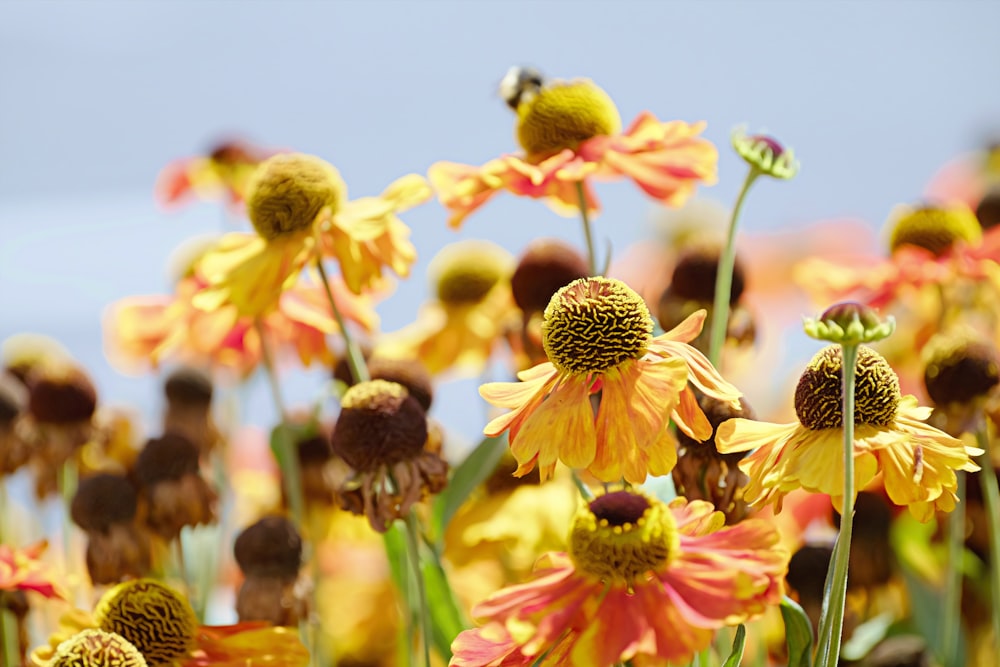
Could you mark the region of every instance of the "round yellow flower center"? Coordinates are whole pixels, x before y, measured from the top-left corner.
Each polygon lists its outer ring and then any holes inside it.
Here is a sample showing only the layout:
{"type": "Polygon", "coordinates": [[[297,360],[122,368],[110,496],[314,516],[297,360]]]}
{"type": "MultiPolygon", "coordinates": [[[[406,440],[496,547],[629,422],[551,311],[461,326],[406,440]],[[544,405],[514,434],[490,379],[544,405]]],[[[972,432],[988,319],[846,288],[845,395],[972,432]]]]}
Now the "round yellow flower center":
{"type": "Polygon", "coordinates": [[[53,657],[49,663],[49,667],[147,667],[147,662],[140,651],[132,644],[118,634],[95,629],[87,629],[60,643],[53,657]]]}
{"type": "Polygon", "coordinates": [[[150,666],[167,665],[187,654],[194,644],[197,625],[195,614],[189,602],[174,590],[152,579],[137,579],[120,584],[106,592],[95,608],[95,619],[101,630],[117,633],[136,647],[142,654],[150,666]]]}
{"type": "Polygon", "coordinates": [[[373,472],[384,466],[391,466],[399,462],[413,459],[423,451],[428,438],[427,420],[423,409],[401,384],[378,379],[355,384],[342,396],[341,409],[331,439],[332,449],[356,471],[373,472]]]}
{"type": "Polygon", "coordinates": [[[929,397],[939,406],[951,403],[968,403],[977,398],[985,396],[1000,383],[1000,369],[997,351],[992,345],[958,336],[937,336],[929,342],[925,351],[925,362],[924,381],[929,397]]]}
{"type": "MultiPolygon", "coordinates": [[[[816,430],[841,427],[843,423],[842,394],[842,352],[840,346],[829,345],[814,356],[800,378],[796,389],[794,403],[799,422],[805,427],[816,430]]],[[[886,426],[893,423],[901,397],[898,377],[883,357],[869,347],[859,346],[855,378],[855,424],[886,426]]]]}
{"type": "Polygon", "coordinates": [[[258,166],[248,184],[246,202],[248,215],[258,234],[269,241],[284,236],[301,232],[310,228],[321,211],[327,206],[334,214],[343,199],[344,185],[336,169],[324,160],[314,156],[302,154],[280,154],[267,159],[258,166]]]}
{"type": "Polygon", "coordinates": [[[452,306],[473,305],[481,302],[499,282],[509,277],[513,267],[513,258],[506,250],[495,244],[484,241],[463,241],[448,246],[436,255],[429,268],[429,272],[433,277],[434,287],[439,301],[446,305],[452,306]]]}
{"type": "Polygon", "coordinates": [[[578,279],[562,288],[554,295],[545,310],[542,328],[543,347],[549,360],[561,371],[572,373],[603,372],[616,367],[628,360],[640,358],[644,354],[653,329],[653,323],[648,309],[641,297],[621,281],[600,277],[578,279]]]}
{"type": "Polygon", "coordinates": [[[575,150],[580,143],[596,136],[617,134],[621,129],[620,116],[611,98],[601,89],[588,80],[556,83],[543,88],[518,107],[517,137],[519,142],[529,157],[542,158],[567,149],[575,150]]]}
{"type": "Polygon", "coordinates": [[[579,511],[575,517],[570,537],[569,553],[578,569],[593,575],[608,583],[624,583],[628,585],[652,570],[660,569],[668,563],[679,547],[679,537],[673,516],[666,504],[631,491],[623,490],[605,494],[593,500],[579,511]]]}
{"type": "Polygon", "coordinates": [[[950,248],[955,241],[977,242],[981,239],[982,230],[976,217],[971,211],[963,207],[944,208],[933,206],[917,207],[905,213],[896,221],[893,227],[890,240],[890,250],[895,251],[903,245],[914,245],[925,249],[936,255],[940,255],[950,248]]]}

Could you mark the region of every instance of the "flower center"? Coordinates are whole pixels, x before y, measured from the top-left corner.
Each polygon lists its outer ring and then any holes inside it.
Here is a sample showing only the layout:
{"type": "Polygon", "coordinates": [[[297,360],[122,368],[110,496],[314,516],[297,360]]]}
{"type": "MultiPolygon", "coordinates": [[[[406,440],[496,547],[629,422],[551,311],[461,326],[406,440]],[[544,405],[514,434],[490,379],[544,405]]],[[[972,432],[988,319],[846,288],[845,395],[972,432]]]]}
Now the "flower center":
{"type": "Polygon", "coordinates": [[[248,216],[259,235],[269,241],[309,229],[321,211],[328,206],[333,214],[344,199],[344,185],[336,169],[330,164],[315,156],[300,154],[280,154],[267,159],[259,165],[248,183],[246,200],[248,216]]]}
{"type": "MultiPolygon", "coordinates": [[[[673,271],[669,288],[673,296],[688,300],[711,304],[714,300],[716,280],[721,249],[715,245],[700,245],[688,248],[678,259],[673,271]]],[[[730,297],[730,305],[735,305],[739,300],[744,290],[745,272],[738,258],[734,264],[730,297]]]]}
{"type": "Polygon", "coordinates": [[[940,255],[950,248],[956,241],[977,242],[981,239],[981,228],[978,221],[972,212],[963,207],[944,208],[933,206],[923,206],[907,211],[894,224],[890,240],[890,248],[893,252],[905,244],[921,247],[936,255],[940,255]]]}
{"type": "Polygon", "coordinates": [[[331,438],[332,450],[357,471],[368,472],[414,458],[422,452],[428,437],[427,420],[423,409],[402,385],[384,380],[372,380],[354,385],[342,397],[341,410],[331,438]]]}
{"type": "Polygon", "coordinates": [[[170,664],[187,653],[194,643],[197,622],[194,612],[189,603],[177,593],[163,584],[151,579],[139,579],[120,584],[109,590],[98,603],[95,612],[95,618],[100,629],[120,635],[138,649],[151,667],[170,664]]]}
{"type": "MultiPolygon", "coordinates": [[[[805,427],[816,430],[841,427],[843,423],[842,396],[842,352],[840,346],[831,345],[824,348],[814,356],[800,378],[796,389],[794,403],[799,422],[805,427]]],[[[883,357],[869,347],[859,346],[855,376],[855,424],[887,426],[894,420],[901,396],[898,377],[883,357]]]]}
{"type": "Polygon", "coordinates": [[[596,136],[617,134],[621,128],[620,116],[611,98],[601,89],[589,81],[581,80],[562,83],[555,83],[541,89],[538,94],[518,107],[517,137],[522,147],[531,158],[543,158],[566,149],[576,150],[580,143],[596,136]]]}
{"type": "Polygon", "coordinates": [[[667,563],[679,547],[679,538],[674,520],[668,507],[659,501],[631,491],[623,490],[605,494],[595,499],[577,513],[570,536],[570,554],[577,568],[608,582],[630,584],[651,570],[659,569],[667,563]]]}
{"type": "Polygon", "coordinates": [[[555,293],[562,287],[575,280],[586,277],[589,273],[587,262],[574,247],[558,239],[543,238],[531,241],[520,258],[511,279],[511,289],[514,300],[518,307],[526,313],[539,313],[543,311],[555,293]]]}
{"type": "Polygon", "coordinates": [[[986,343],[968,340],[962,337],[934,337],[927,346],[925,356],[927,360],[924,373],[924,381],[928,394],[935,404],[941,406],[951,403],[968,403],[989,393],[1000,381],[1000,370],[998,356],[994,347],[986,343]]]}
{"type": "Polygon", "coordinates": [[[650,313],[640,296],[621,281],[600,277],[578,279],[559,290],[552,298],[544,313],[543,332],[543,346],[549,360],[562,371],[572,373],[603,372],[618,366],[627,360],[639,358],[644,354],[653,329],[650,313]]]}
{"type": "Polygon", "coordinates": [[[437,299],[444,304],[452,306],[473,305],[481,302],[495,285],[509,276],[513,267],[513,257],[504,249],[490,242],[470,240],[451,244],[438,253],[432,261],[428,271],[433,278],[437,299]]]}
{"type": "Polygon", "coordinates": [[[59,644],[53,657],[49,663],[50,667],[147,667],[147,662],[140,651],[128,641],[118,634],[95,629],[86,629],[59,644]]]}

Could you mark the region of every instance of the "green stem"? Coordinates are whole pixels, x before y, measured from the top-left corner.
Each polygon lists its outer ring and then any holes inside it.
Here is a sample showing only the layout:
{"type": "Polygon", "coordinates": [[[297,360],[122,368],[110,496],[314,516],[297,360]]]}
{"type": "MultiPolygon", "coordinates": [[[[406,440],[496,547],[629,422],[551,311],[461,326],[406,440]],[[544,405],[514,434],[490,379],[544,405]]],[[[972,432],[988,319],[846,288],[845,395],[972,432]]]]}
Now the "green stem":
{"type": "Polygon", "coordinates": [[[588,501],[594,498],[594,494],[586,484],[582,480],[576,470],[572,470],[571,473],[572,480],[583,498],[588,501]]]}
{"type": "Polygon", "coordinates": [[[348,363],[355,382],[363,382],[371,379],[362,353],[346,326],[345,320],[337,304],[329,284],[329,280],[321,258],[317,258],[316,263],[324,290],[331,307],[332,312],[339,327],[346,346],[348,363]]]}
{"type": "Polygon", "coordinates": [[[716,281],[710,335],[709,360],[718,368],[724,344],[729,316],[729,308],[735,257],[735,236],[738,220],[746,197],[752,185],[761,173],[756,167],[750,167],[732,210],[725,246],[719,260],[716,281]]]}
{"type": "Polygon", "coordinates": [[[591,276],[597,275],[597,259],[592,234],[592,230],[586,203],[586,197],[583,182],[579,180],[576,185],[582,224],[588,256],[588,265],[591,276]]]}
{"type": "Polygon", "coordinates": [[[415,512],[411,510],[404,523],[406,536],[407,552],[416,585],[421,633],[421,642],[423,646],[424,662],[426,667],[430,667],[431,627],[430,613],[427,600],[426,586],[421,563],[419,541],[419,528],[416,517],[415,512]]]}
{"type": "Polygon", "coordinates": [[[961,626],[961,609],[963,574],[962,563],[965,538],[965,500],[966,472],[956,471],[957,483],[956,494],[958,498],[955,509],[948,515],[947,540],[947,566],[943,606],[944,608],[942,638],[942,661],[945,667],[959,667],[961,626]]]}
{"type": "Polygon", "coordinates": [[[836,667],[839,660],[845,608],[849,560],[853,526],[855,493],[854,482],[855,376],[858,348],[856,344],[844,344],[842,348],[843,427],[844,439],[843,465],[844,482],[840,529],[827,582],[827,589],[820,622],[820,646],[817,656],[817,667],[836,667]]]}
{"type": "Polygon", "coordinates": [[[72,572],[76,570],[75,553],[72,545],[75,527],[72,520],[70,510],[78,485],[78,471],[74,454],[57,469],[57,484],[62,500],[62,540],[64,563],[67,572],[72,572]]]}
{"type": "MultiPolygon", "coordinates": [[[[279,464],[288,495],[289,504],[294,522],[299,528],[304,527],[305,511],[305,503],[296,448],[296,444],[292,438],[286,437],[278,439],[282,449],[279,464]]],[[[288,412],[283,399],[279,380],[268,340],[260,319],[255,319],[255,325],[260,341],[262,361],[273,398],[281,423],[285,424],[289,423],[288,412]]]]}
{"type": "Polygon", "coordinates": [[[991,439],[985,424],[977,432],[977,444],[984,452],[978,459],[981,470],[979,475],[983,489],[983,495],[989,533],[990,555],[990,581],[992,604],[992,621],[996,654],[1000,656],[1000,493],[991,455],[991,439]]]}
{"type": "Polygon", "coordinates": [[[14,613],[4,605],[2,600],[0,600],[0,645],[1,655],[4,659],[3,664],[12,666],[21,664],[19,627],[17,619],[14,613]]]}

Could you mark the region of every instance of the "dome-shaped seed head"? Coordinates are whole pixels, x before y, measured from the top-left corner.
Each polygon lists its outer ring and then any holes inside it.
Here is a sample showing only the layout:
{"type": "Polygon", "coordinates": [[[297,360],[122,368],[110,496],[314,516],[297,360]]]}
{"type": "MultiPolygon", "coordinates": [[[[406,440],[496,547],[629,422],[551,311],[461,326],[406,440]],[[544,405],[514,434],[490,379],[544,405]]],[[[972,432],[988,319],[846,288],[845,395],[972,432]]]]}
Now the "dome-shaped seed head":
{"type": "Polygon", "coordinates": [[[86,531],[106,532],[112,524],[132,522],[137,512],[137,494],[132,484],[126,477],[108,473],[100,473],[81,479],[70,507],[72,520],[81,528],[86,531]]]}
{"type": "Polygon", "coordinates": [[[292,580],[297,577],[302,562],[302,540],[296,528],[288,519],[278,516],[270,516],[262,519],[243,530],[236,540],[234,546],[234,554],[239,567],[247,577],[276,577],[292,580]]]}

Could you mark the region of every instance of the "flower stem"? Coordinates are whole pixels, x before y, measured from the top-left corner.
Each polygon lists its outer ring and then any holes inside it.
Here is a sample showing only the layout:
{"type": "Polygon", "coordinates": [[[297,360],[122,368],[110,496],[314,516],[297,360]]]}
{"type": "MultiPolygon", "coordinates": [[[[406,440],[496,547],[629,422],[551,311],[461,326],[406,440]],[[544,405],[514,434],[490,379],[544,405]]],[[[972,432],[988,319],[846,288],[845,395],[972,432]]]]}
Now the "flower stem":
{"type": "Polygon", "coordinates": [[[419,621],[425,666],[430,667],[431,663],[430,653],[431,641],[431,621],[427,598],[426,586],[421,563],[419,541],[419,527],[415,512],[411,509],[404,522],[408,555],[416,586],[419,612],[419,621]]]}
{"type": "Polygon", "coordinates": [[[943,606],[944,606],[942,640],[942,662],[945,667],[959,667],[960,663],[961,612],[963,573],[962,563],[965,538],[965,500],[966,474],[961,471],[956,471],[957,482],[956,493],[958,497],[955,509],[948,515],[947,540],[947,565],[943,606]]]}
{"type": "Polygon", "coordinates": [[[592,235],[592,231],[586,203],[586,197],[582,181],[577,181],[576,186],[577,191],[582,224],[587,250],[589,271],[592,276],[597,275],[597,259],[592,235]]]}
{"type": "Polygon", "coordinates": [[[586,484],[582,480],[576,470],[572,470],[571,473],[572,480],[580,494],[585,500],[591,500],[594,498],[594,494],[586,484]]]}
{"type": "Polygon", "coordinates": [[[990,449],[991,443],[988,427],[984,425],[977,432],[977,444],[984,452],[978,459],[981,470],[979,475],[983,489],[983,495],[989,533],[990,557],[990,581],[992,604],[992,621],[996,654],[1000,656],[1000,491],[995,473],[990,449]]]}
{"type": "Polygon", "coordinates": [[[337,304],[329,284],[329,280],[321,258],[317,258],[316,263],[324,290],[346,346],[348,363],[355,382],[361,382],[370,380],[370,376],[362,353],[356,342],[350,334],[346,326],[345,320],[337,304]]]}
{"type": "Polygon", "coordinates": [[[0,602],[0,651],[0,655],[4,660],[3,665],[21,665],[20,642],[18,623],[15,613],[0,602]]]}
{"type": "Polygon", "coordinates": [[[754,167],[750,167],[737,198],[731,214],[725,246],[720,256],[717,270],[710,336],[709,358],[713,365],[719,367],[722,349],[724,344],[729,316],[729,308],[735,257],[735,234],[739,217],[747,194],[755,181],[762,172],[754,167]]]}
{"type": "Polygon", "coordinates": [[[840,529],[827,581],[819,629],[820,646],[817,655],[817,667],[836,667],[839,661],[846,597],[849,560],[853,526],[855,493],[854,481],[855,374],[859,347],[855,344],[846,344],[842,346],[843,402],[844,459],[843,464],[844,482],[840,529]]]}

